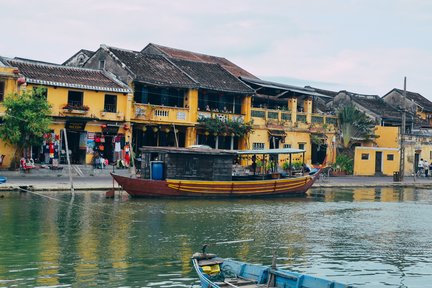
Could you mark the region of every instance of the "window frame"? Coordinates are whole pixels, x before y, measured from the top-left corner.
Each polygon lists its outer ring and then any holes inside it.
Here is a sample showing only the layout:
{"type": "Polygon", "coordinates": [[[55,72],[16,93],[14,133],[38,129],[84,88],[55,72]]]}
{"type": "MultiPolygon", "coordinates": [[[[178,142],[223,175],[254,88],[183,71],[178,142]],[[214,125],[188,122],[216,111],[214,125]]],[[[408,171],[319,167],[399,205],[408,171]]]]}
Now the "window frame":
{"type": "Polygon", "coordinates": [[[104,99],[104,112],[117,113],[117,107],[118,99],[117,95],[113,94],[105,94],[104,99]],[[107,98],[108,100],[111,96],[113,100],[114,99],[116,100],[112,101],[114,103],[107,103],[107,98]],[[112,105],[112,107],[109,106],[112,105]]]}
{"type": "Polygon", "coordinates": [[[82,91],[72,90],[68,90],[68,99],[67,101],[68,105],[81,107],[84,106],[84,92],[82,91]],[[71,101],[71,97],[76,93],[76,95],[80,94],[81,97],[80,101],[72,100],[71,101]]]}

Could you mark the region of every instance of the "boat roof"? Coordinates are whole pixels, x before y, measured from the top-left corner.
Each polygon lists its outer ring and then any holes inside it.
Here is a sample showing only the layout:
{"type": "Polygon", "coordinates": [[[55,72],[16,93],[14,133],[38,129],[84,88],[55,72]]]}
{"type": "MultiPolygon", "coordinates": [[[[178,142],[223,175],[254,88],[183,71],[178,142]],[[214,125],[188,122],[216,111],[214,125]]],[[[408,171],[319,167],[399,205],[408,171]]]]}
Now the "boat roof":
{"type": "Polygon", "coordinates": [[[285,148],[281,149],[269,149],[249,150],[239,150],[238,149],[237,154],[242,155],[249,154],[247,155],[256,154],[292,154],[305,153],[305,150],[301,149],[285,148]]]}
{"type": "Polygon", "coordinates": [[[181,147],[173,147],[153,146],[144,146],[139,149],[144,153],[160,153],[183,154],[196,154],[219,155],[229,155],[234,156],[236,155],[236,151],[232,150],[210,149],[206,147],[202,146],[202,147],[198,146],[185,148],[181,147]]]}
{"type": "Polygon", "coordinates": [[[149,146],[144,146],[139,149],[144,153],[167,153],[190,154],[198,154],[221,155],[251,155],[274,154],[296,154],[305,153],[305,150],[301,149],[286,148],[280,149],[267,149],[245,150],[231,150],[213,149],[207,146],[203,145],[195,145],[186,148],[178,147],[149,146]]]}

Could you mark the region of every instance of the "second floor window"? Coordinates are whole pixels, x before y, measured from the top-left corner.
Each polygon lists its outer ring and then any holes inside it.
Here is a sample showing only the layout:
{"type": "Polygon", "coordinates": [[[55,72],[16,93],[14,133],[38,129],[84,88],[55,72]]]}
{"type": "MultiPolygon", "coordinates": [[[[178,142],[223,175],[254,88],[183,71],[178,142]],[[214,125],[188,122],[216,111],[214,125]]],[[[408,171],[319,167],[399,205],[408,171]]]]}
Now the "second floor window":
{"type": "Polygon", "coordinates": [[[0,101],[2,102],[4,100],[5,88],[5,83],[4,81],[0,81],[0,101]]]}
{"type": "Polygon", "coordinates": [[[107,112],[117,112],[117,95],[111,95],[107,94],[105,95],[104,106],[104,111],[107,112]]]}
{"type": "Polygon", "coordinates": [[[83,107],[83,92],[77,91],[68,91],[68,105],[76,107],[83,107]]]}

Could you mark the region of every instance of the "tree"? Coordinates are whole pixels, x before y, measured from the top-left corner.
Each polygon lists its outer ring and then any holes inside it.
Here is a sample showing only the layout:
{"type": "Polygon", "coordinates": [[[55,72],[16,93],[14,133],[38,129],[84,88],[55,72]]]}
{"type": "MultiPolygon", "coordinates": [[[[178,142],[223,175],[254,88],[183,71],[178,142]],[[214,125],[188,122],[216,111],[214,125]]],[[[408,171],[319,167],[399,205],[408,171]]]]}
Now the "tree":
{"type": "Polygon", "coordinates": [[[346,151],[351,149],[351,146],[355,140],[367,140],[371,138],[375,137],[374,132],[375,122],[371,119],[364,113],[356,109],[356,108],[353,104],[349,104],[342,107],[338,112],[338,121],[339,127],[341,134],[341,143],[344,150],[346,151]]]}
{"type": "Polygon", "coordinates": [[[45,98],[46,92],[46,88],[38,88],[30,92],[26,91],[20,94],[14,92],[6,97],[3,103],[6,111],[3,120],[3,125],[0,126],[0,138],[7,143],[15,147],[15,152],[12,158],[12,163],[11,167],[16,168],[20,157],[25,149],[34,145],[40,145],[43,139],[43,135],[49,131],[49,126],[51,123],[51,107],[45,98]]]}

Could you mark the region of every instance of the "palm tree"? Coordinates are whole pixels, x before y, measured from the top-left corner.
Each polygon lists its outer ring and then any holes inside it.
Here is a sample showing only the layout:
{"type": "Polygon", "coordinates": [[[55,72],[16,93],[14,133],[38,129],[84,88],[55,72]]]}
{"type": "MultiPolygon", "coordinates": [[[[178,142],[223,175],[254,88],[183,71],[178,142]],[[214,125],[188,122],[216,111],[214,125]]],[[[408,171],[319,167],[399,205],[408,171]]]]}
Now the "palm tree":
{"type": "Polygon", "coordinates": [[[347,152],[349,152],[353,143],[357,140],[367,140],[375,137],[374,132],[375,122],[371,119],[364,113],[356,109],[356,108],[353,104],[349,104],[339,109],[337,113],[338,117],[340,133],[342,148],[347,152]]]}

